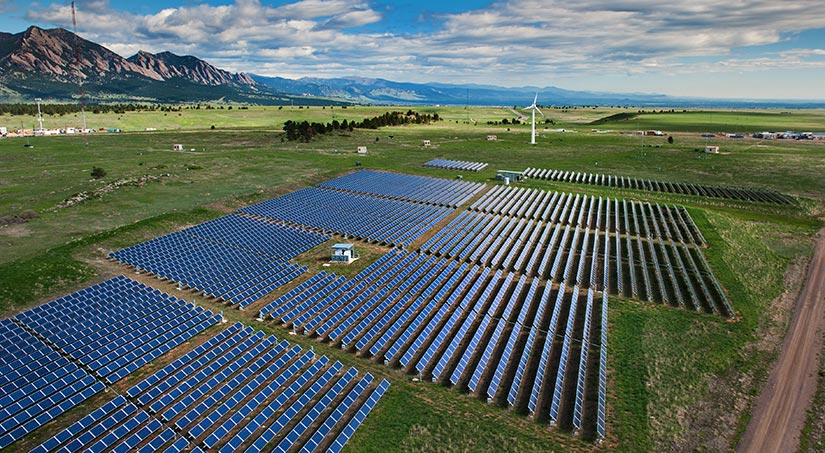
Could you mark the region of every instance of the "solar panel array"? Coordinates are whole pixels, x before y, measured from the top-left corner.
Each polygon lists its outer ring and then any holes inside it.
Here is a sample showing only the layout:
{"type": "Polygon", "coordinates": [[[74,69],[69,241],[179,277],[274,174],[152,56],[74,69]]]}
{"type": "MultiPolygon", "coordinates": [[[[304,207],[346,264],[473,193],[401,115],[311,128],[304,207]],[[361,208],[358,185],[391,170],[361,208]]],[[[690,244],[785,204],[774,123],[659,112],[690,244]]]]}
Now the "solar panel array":
{"type": "Polygon", "coordinates": [[[202,292],[206,295],[244,308],[305,272],[307,268],[287,261],[329,239],[329,235],[238,215],[229,215],[180,231],[163,236],[111,253],[110,257],[135,268],[139,271],[147,271],[162,279],[172,280],[184,287],[202,292]]]}
{"type": "Polygon", "coordinates": [[[10,319],[0,320],[0,343],[2,350],[0,357],[0,448],[5,448],[25,435],[69,410],[105,388],[105,385],[19,324],[10,319]]]}
{"type": "Polygon", "coordinates": [[[383,198],[360,194],[315,188],[307,188],[286,195],[243,208],[239,211],[247,214],[350,236],[367,241],[400,246],[407,246],[450,213],[452,209],[447,207],[383,198]]]}
{"type": "MultiPolygon", "coordinates": [[[[559,286],[534,278],[412,252],[393,250],[352,278],[338,277],[333,274],[320,274],[274,301],[261,314],[285,324],[296,332],[313,337],[365,357],[374,357],[388,364],[439,382],[466,389],[475,394],[520,409],[527,409],[538,418],[569,427],[597,432],[599,391],[603,386],[597,373],[587,373],[587,363],[598,364],[606,350],[602,348],[605,310],[598,310],[599,299],[576,306],[579,290],[563,283],[559,286]],[[540,362],[545,362],[541,372],[536,374],[540,362]],[[563,347],[570,356],[560,356],[563,347]],[[556,412],[549,411],[555,403],[556,412]]],[[[595,292],[588,288],[591,299],[595,292]]]]}
{"type": "Polygon", "coordinates": [[[700,246],[706,243],[704,238],[688,212],[681,206],[645,203],[631,200],[605,199],[601,205],[596,197],[569,193],[519,188],[511,186],[497,186],[471,205],[470,210],[512,217],[523,218],[564,225],[580,223],[585,227],[604,231],[641,236],[650,231],[652,239],[665,239],[659,234],[672,232],[682,242],[695,244],[700,246]],[[610,222],[606,213],[612,207],[614,223],[610,222]]]}
{"type": "Polygon", "coordinates": [[[386,380],[378,382],[368,373],[361,377],[355,368],[344,369],[343,365],[289,343],[237,323],[218,333],[120,395],[109,401],[35,448],[33,452],[66,451],[200,451],[204,449],[226,451],[261,451],[275,445],[275,451],[303,448],[339,450],[390,385],[386,380]]]}
{"type": "Polygon", "coordinates": [[[367,170],[362,170],[319,184],[318,187],[390,198],[438,205],[456,207],[466,202],[484,188],[484,184],[462,181],[428,177],[367,170]]]}
{"type": "Polygon", "coordinates": [[[438,159],[434,159],[425,163],[424,166],[429,167],[448,169],[452,170],[469,171],[479,172],[488,166],[488,163],[452,160],[438,159]]]}
{"type": "Polygon", "coordinates": [[[621,176],[587,173],[549,169],[527,168],[523,174],[528,178],[605,186],[671,193],[759,202],[785,204],[793,204],[794,200],[788,196],[772,190],[730,187],[680,182],[649,180],[621,176]]]}
{"type": "Polygon", "coordinates": [[[219,316],[195,307],[127,278],[120,276],[71,294],[17,315],[12,319],[0,320],[0,342],[3,346],[0,373],[0,448],[6,447],[35,429],[52,420],[146,364],[181,344],[220,320],[219,316]]]}
{"type": "Polygon", "coordinates": [[[505,188],[487,193],[470,208],[481,211],[467,210],[422,245],[421,251],[558,282],[565,281],[618,295],[731,317],[736,316],[699,246],[704,240],[687,212],[680,208],[582,196],[572,196],[554,192],[505,188]]]}
{"type": "MultiPolygon", "coordinates": [[[[275,320],[299,333],[475,395],[558,426],[601,438],[605,437],[607,294],[616,294],[729,316],[735,315],[700,249],[706,242],[687,211],[680,207],[497,186],[442,228],[416,252],[395,248],[351,278],[320,271],[260,309],[260,318],[275,320]]],[[[37,451],[90,449],[191,451],[214,450],[340,451],[390,385],[317,355],[236,323],[44,443],[37,451]]],[[[372,171],[361,171],[242,209],[233,214],[113,253],[112,258],[244,308],[299,276],[306,268],[287,261],[328,239],[331,232],[405,248],[478,193],[484,185],[372,171]]],[[[218,321],[218,317],[126,278],[119,277],[24,313],[0,326],[12,339],[28,333],[26,352],[52,358],[16,364],[22,374],[55,361],[56,379],[81,381],[42,410],[59,414],[103,388],[96,376],[111,384],[218,321]]],[[[25,423],[52,419],[34,410],[26,420],[0,406],[0,424],[5,436],[26,434],[25,423]]],[[[3,382],[0,391],[19,392],[19,388],[3,382]]]]}
{"type": "Polygon", "coordinates": [[[100,378],[111,384],[117,381],[197,334],[220,321],[220,316],[126,277],[118,276],[22,313],[14,318],[100,378]]]}
{"type": "Polygon", "coordinates": [[[275,259],[289,260],[328,240],[330,236],[326,234],[250,217],[236,214],[231,214],[194,226],[181,232],[228,246],[235,247],[257,253],[275,259]]]}

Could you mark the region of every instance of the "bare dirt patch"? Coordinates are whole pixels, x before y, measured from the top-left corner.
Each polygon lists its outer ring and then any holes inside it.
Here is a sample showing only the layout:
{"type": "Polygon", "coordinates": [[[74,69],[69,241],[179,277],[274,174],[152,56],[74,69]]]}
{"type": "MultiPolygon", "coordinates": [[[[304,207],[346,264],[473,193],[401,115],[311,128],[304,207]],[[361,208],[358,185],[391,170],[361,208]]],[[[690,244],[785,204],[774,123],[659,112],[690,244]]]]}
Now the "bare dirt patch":
{"type": "Polygon", "coordinates": [[[14,224],[12,225],[0,226],[0,236],[15,238],[27,237],[31,235],[31,231],[26,226],[19,224],[14,224]]]}

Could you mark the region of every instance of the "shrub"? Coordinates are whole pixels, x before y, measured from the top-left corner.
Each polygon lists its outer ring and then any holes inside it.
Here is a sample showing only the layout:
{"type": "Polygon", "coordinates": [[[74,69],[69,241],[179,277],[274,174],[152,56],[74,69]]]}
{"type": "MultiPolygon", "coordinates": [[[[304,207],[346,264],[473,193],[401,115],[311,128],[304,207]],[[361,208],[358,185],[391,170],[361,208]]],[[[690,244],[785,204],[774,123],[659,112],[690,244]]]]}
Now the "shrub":
{"type": "Polygon", "coordinates": [[[106,172],[103,168],[94,166],[91,172],[91,175],[94,179],[98,179],[102,178],[106,176],[106,172]]]}

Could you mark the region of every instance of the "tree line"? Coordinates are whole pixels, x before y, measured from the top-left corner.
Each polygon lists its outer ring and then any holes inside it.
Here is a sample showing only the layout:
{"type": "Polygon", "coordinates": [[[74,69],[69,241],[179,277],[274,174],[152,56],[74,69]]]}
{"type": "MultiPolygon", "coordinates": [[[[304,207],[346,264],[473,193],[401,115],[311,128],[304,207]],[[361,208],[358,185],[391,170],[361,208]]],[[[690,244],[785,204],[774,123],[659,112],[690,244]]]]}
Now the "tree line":
{"type": "MultiPolygon", "coordinates": [[[[200,109],[200,105],[189,107],[148,104],[93,104],[85,106],[85,111],[95,114],[106,113],[122,114],[127,112],[156,111],[168,112],[194,108],[200,109]]],[[[44,103],[40,105],[40,110],[43,115],[50,116],[58,115],[59,116],[81,112],[81,106],[76,103],[66,104],[44,103]]],[[[17,116],[28,115],[33,116],[38,114],[38,107],[36,103],[14,103],[12,104],[0,104],[0,114],[8,114],[17,116]]]]}
{"type": "Polygon", "coordinates": [[[377,129],[381,127],[414,124],[429,124],[441,120],[438,114],[423,114],[409,110],[405,113],[397,111],[387,112],[382,115],[371,118],[367,118],[359,122],[346,120],[340,121],[336,120],[326,123],[311,122],[306,121],[298,122],[290,120],[286,121],[284,125],[287,140],[292,141],[310,142],[315,136],[340,131],[352,131],[356,129],[377,129]]]}

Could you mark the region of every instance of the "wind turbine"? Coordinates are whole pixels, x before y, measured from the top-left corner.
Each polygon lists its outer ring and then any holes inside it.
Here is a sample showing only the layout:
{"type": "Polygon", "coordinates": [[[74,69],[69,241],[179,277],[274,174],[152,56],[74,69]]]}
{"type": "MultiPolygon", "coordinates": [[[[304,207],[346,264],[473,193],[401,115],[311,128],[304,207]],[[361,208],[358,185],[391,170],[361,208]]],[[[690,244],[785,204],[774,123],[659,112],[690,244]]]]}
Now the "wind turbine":
{"type": "Polygon", "coordinates": [[[536,94],[533,103],[529,106],[522,110],[531,110],[532,114],[531,133],[531,144],[536,144],[535,117],[536,110],[543,116],[544,116],[540,109],[538,108],[537,103],[537,92],[536,94]]]}

